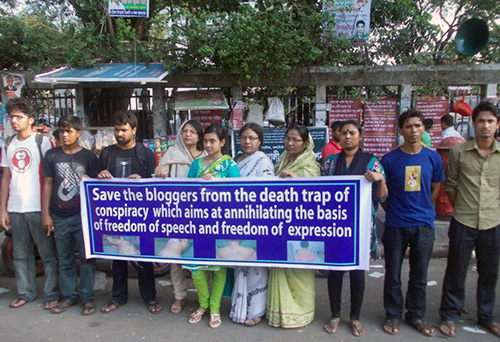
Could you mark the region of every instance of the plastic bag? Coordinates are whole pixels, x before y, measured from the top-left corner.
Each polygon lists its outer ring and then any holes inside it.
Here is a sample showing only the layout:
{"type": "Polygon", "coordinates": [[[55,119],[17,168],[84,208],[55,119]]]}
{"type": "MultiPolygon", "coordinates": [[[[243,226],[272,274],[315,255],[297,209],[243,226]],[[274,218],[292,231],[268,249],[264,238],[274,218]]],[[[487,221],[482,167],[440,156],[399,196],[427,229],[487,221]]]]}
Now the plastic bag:
{"type": "Polygon", "coordinates": [[[465,101],[465,97],[462,97],[462,99],[457,101],[453,103],[452,108],[453,111],[460,114],[464,116],[472,116],[473,110],[471,106],[466,102],[465,101]]]}
{"type": "Polygon", "coordinates": [[[87,149],[92,151],[94,149],[95,145],[95,139],[93,135],[88,131],[82,131],[82,133],[78,141],[80,145],[81,146],[87,149]]]}
{"type": "Polygon", "coordinates": [[[269,121],[284,123],[285,122],[284,107],[281,101],[278,97],[271,97],[273,98],[268,98],[268,103],[269,107],[266,113],[266,120],[269,121]]]}
{"type": "Polygon", "coordinates": [[[264,107],[258,104],[252,104],[250,105],[249,106],[249,111],[246,119],[246,123],[255,123],[261,126],[263,125],[263,113],[264,107]]]}

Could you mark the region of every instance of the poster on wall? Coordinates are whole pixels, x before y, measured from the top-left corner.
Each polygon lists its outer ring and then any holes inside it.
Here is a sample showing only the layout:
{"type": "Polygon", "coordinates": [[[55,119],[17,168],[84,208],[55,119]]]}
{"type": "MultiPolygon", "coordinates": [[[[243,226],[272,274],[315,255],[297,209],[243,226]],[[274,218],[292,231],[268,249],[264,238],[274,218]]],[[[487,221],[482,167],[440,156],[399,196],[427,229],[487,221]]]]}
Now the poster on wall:
{"type": "Polygon", "coordinates": [[[370,31],[370,22],[371,0],[324,0],[324,10],[335,19],[335,27],[333,28],[335,35],[340,38],[351,39],[358,43],[364,43],[368,39],[370,31]]]}
{"type": "Polygon", "coordinates": [[[112,17],[138,17],[149,18],[149,0],[108,0],[109,4],[109,15],[112,17]]]}
{"type": "Polygon", "coordinates": [[[21,96],[22,87],[25,85],[25,81],[23,75],[14,73],[9,73],[1,72],[2,86],[2,93],[5,94],[6,99],[5,101],[12,98],[16,98],[21,96]]]}
{"type": "Polygon", "coordinates": [[[396,138],[395,134],[396,132],[397,120],[398,100],[392,99],[382,98],[375,101],[366,101],[364,115],[364,140],[363,150],[366,152],[371,153],[379,157],[381,157],[395,148],[396,138]]]}
{"type": "Polygon", "coordinates": [[[359,123],[361,118],[362,108],[362,104],[360,100],[348,99],[340,99],[336,98],[334,99],[329,99],[328,102],[331,106],[329,113],[329,123],[330,139],[332,135],[331,132],[331,124],[335,121],[343,121],[351,119],[357,120],[359,123]]]}
{"type": "Polygon", "coordinates": [[[434,98],[430,98],[418,100],[415,103],[415,109],[423,113],[426,119],[433,119],[433,125],[429,133],[431,137],[432,143],[430,147],[435,148],[440,145],[442,132],[440,120],[442,116],[449,114],[449,107],[450,109],[449,99],[442,97],[438,97],[434,98]]]}
{"type": "Polygon", "coordinates": [[[204,129],[208,127],[210,124],[214,124],[221,125],[222,122],[223,112],[222,110],[192,110],[191,113],[191,119],[194,119],[199,121],[202,125],[204,129]]]}

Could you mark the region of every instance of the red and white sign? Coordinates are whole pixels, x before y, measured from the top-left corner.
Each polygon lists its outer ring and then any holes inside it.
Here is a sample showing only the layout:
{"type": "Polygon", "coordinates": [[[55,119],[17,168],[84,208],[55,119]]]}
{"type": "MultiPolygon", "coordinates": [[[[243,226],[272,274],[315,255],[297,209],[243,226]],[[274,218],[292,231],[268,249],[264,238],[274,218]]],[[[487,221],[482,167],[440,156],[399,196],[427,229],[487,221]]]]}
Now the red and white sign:
{"type": "Polygon", "coordinates": [[[417,100],[415,103],[415,109],[419,111],[427,118],[433,119],[434,123],[429,133],[431,137],[432,143],[432,148],[436,148],[441,142],[441,138],[442,132],[440,118],[445,115],[449,114],[449,99],[439,97],[435,98],[430,98],[423,100],[417,100]]]}
{"type": "Polygon", "coordinates": [[[365,103],[364,122],[364,140],[363,151],[370,153],[380,157],[394,149],[396,141],[395,137],[397,120],[398,100],[383,98],[376,101],[368,101],[365,103]]]}

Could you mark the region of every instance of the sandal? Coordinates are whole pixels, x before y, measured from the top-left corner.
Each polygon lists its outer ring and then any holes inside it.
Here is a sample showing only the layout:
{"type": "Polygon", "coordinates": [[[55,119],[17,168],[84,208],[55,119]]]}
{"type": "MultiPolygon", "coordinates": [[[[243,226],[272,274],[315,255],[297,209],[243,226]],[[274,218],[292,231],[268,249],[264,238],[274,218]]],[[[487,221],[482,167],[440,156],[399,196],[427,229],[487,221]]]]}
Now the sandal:
{"type": "Polygon", "coordinates": [[[184,303],[184,301],[179,299],[175,299],[170,308],[170,311],[175,314],[179,313],[182,311],[184,303]]]}
{"type": "Polygon", "coordinates": [[[200,322],[203,316],[207,311],[207,309],[203,308],[200,307],[191,314],[188,321],[189,323],[194,324],[200,322]]]}
{"type": "Polygon", "coordinates": [[[51,300],[53,301],[45,302],[44,305],[44,310],[53,310],[51,309],[58,305],[59,301],[60,300],[51,300]]]}
{"type": "Polygon", "coordinates": [[[155,301],[150,301],[147,305],[149,312],[153,314],[156,314],[162,311],[163,309],[163,307],[158,301],[154,300],[155,301]]]}
{"type": "Polygon", "coordinates": [[[391,335],[395,335],[399,333],[399,320],[395,318],[387,318],[383,324],[382,327],[384,332],[391,335]]]}
{"type": "Polygon", "coordinates": [[[9,308],[18,308],[28,303],[28,301],[23,299],[17,298],[9,304],[9,308]]]}
{"type": "Polygon", "coordinates": [[[255,318],[246,320],[244,323],[245,326],[250,327],[254,327],[261,322],[262,318],[261,317],[257,317],[255,318]]]}
{"type": "Polygon", "coordinates": [[[478,322],[479,325],[486,329],[491,333],[497,337],[500,337],[500,323],[496,322],[486,322],[488,323],[482,322],[478,322]]]}
{"type": "Polygon", "coordinates": [[[330,334],[336,334],[340,323],[340,318],[338,317],[334,318],[332,318],[324,327],[325,331],[330,334]]]}
{"type": "Polygon", "coordinates": [[[59,314],[64,312],[69,309],[69,308],[75,304],[74,302],[66,300],[63,300],[59,302],[54,306],[50,309],[51,313],[55,314],[59,314]]]}
{"type": "Polygon", "coordinates": [[[217,328],[222,324],[221,317],[219,313],[213,313],[215,314],[210,314],[209,324],[208,324],[210,328],[217,328]]]}
{"type": "Polygon", "coordinates": [[[105,314],[109,313],[115,310],[119,307],[123,305],[123,304],[113,301],[108,302],[108,303],[101,307],[101,312],[105,314]]]}
{"type": "Polygon", "coordinates": [[[359,320],[351,320],[350,323],[352,332],[354,336],[359,337],[365,334],[366,332],[365,328],[363,326],[359,320]]]}
{"type": "Polygon", "coordinates": [[[84,303],[83,304],[83,308],[82,315],[90,315],[96,312],[96,306],[94,301],[88,301],[84,303]]]}
{"type": "Polygon", "coordinates": [[[436,333],[436,328],[432,325],[425,321],[421,319],[416,319],[410,323],[416,330],[425,336],[430,337],[434,336],[436,333]]]}
{"type": "Polygon", "coordinates": [[[442,334],[448,337],[455,337],[456,333],[456,326],[455,322],[448,320],[442,320],[439,329],[442,334]]]}

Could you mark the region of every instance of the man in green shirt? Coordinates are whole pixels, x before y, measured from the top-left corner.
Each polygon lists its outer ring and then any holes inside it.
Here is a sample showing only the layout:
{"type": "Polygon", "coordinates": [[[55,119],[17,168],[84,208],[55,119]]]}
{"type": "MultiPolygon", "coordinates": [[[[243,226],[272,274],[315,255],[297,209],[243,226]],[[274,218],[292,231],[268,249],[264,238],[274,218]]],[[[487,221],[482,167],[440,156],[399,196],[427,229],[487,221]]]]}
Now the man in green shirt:
{"type": "Polygon", "coordinates": [[[446,170],[446,178],[445,189],[455,211],[449,230],[449,250],[447,267],[443,284],[443,290],[440,311],[441,322],[440,331],[447,336],[456,336],[456,324],[464,307],[465,289],[465,281],[472,250],[476,251],[479,280],[477,289],[478,323],[496,336],[500,338],[500,324],[494,321],[493,311],[495,303],[495,290],[498,277],[500,250],[500,200],[499,196],[500,182],[500,148],[495,138],[500,125],[498,109],[490,102],[481,102],[473,111],[473,124],[476,134],[475,139],[455,147],[450,152],[446,170]]]}

